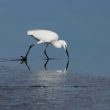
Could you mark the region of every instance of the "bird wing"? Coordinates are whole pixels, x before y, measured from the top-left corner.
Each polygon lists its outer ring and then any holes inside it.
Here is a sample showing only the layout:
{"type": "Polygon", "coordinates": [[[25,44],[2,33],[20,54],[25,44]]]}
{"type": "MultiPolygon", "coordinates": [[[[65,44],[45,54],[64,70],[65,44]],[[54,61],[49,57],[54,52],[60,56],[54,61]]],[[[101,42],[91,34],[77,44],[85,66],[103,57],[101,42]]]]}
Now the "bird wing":
{"type": "Polygon", "coordinates": [[[38,41],[39,41],[41,40],[32,35],[30,35],[31,37],[38,41]]]}
{"type": "Polygon", "coordinates": [[[33,37],[37,40],[43,41],[46,42],[50,42],[58,40],[58,34],[55,33],[55,32],[47,30],[29,30],[27,33],[27,35],[31,35],[33,37]]]}
{"type": "Polygon", "coordinates": [[[44,43],[44,41],[41,41],[41,40],[37,42],[37,44],[44,43]]]}

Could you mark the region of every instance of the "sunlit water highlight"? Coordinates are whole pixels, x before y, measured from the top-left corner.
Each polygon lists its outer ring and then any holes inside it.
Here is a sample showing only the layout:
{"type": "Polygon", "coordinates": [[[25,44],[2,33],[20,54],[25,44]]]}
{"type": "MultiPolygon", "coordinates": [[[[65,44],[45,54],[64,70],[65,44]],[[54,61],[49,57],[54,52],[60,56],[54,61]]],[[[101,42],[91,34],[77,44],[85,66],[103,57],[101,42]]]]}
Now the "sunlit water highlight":
{"type": "Polygon", "coordinates": [[[22,110],[29,109],[33,110],[37,109],[41,110],[45,109],[46,110],[51,110],[51,109],[55,110],[59,110],[64,109],[62,110],[72,109],[83,110],[87,109],[91,110],[104,109],[109,110],[110,106],[109,107],[110,103],[109,101],[110,97],[110,77],[103,76],[78,73],[74,73],[73,71],[69,70],[70,68],[69,66],[71,62],[69,62],[65,60],[66,64],[64,68],[62,69],[58,68],[54,69],[50,68],[49,67],[48,63],[54,62],[58,63],[62,61],[64,61],[63,60],[57,61],[52,60],[47,62],[44,59],[44,64],[40,67],[42,68],[36,69],[33,65],[33,69],[32,66],[28,68],[25,64],[20,64],[20,59],[18,58],[8,58],[2,59],[1,57],[0,68],[0,98],[0,109],[3,110],[22,110]]]}

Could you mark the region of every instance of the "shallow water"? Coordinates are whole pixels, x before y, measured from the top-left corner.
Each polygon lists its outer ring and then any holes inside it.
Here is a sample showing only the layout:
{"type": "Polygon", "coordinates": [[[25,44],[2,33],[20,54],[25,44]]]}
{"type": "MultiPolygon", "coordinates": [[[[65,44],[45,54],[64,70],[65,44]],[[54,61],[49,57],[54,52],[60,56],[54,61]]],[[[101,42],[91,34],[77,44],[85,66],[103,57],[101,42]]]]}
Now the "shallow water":
{"type": "Polygon", "coordinates": [[[110,5],[109,7],[110,1],[108,0],[76,0],[78,1],[70,0],[44,0],[33,0],[29,1],[25,0],[20,1],[16,0],[0,0],[0,110],[45,110],[98,110],[110,110],[110,45],[110,33],[109,29],[110,25],[110,5]],[[25,34],[30,29],[45,29],[52,30],[58,33],[60,38],[67,41],[70,56],[69,63],[63,49],[56,49],[50,45],[48,48],[47,53],[53,60],[46,61],[43,53],[44,47],[43,45],[36,45],[31,51],[28,58],[27,62],[20,62],[20,56],[23,55],[24,56],[27,50],[30,45],[36,42],[35,40],[25,34]]]}
{"type": "MultiPolygon", "coordinates": [[[[35,109],[44,110],[52,110],[50,109],[57,110],[67,110],[67,109],[71,110],[75,109],[76,110],[105,110],[109,110],[110,108],[110,76],[96,75],[89,74],[75,73],[74,72],[69,70],[70,69],[69,64],[70,66],[70,62],[67,62],[63,69],[59,68],[60,69],[49,69],[49,62],[56,62],[54,61],[50,61],[44,66],[46,62],[42,65],[42,67],[38,69],[30,67],[30,71],[25,64],[20,64],[20,61],[7,61],[3,59],[2,61],[4,60],[0,66],[0,109],[3,110],[37,110],[35,109]]],[[[60,61],[56,61],[57,63],[60,61]]]]}

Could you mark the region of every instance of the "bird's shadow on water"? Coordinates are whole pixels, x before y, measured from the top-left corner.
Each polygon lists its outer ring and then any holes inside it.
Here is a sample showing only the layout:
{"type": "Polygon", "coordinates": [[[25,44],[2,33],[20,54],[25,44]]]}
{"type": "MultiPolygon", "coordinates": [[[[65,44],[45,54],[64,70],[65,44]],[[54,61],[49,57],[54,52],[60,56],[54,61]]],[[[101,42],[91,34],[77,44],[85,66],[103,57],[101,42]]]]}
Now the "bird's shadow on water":
{"type": "Polygon", "coordinates": [[[21,64],[25,64],[29,71],[31,70],[30,65],[29,67],[27,59],[25,60],[24,60],[21,58],[0,58],[0,62],[3,62],[1,63],[6,62],[19,62],[21,64]]]}
{"type": "MultiPolygon", "coordinates": [[[[28,70],[31,71],[32,71],[32,70],[29,65],[27,57],[25,60],[25,57],[21,56],[20,58],[0,58],[0,62],[18,62],[23,65],[24,64],[25,64],[28,70]]],[[[48,70],[48,67],[47,67],[49,63],[49,62],[55,60],[53,61],[58,60],[62,60],[58,58],[51,58],[49,59],[43,59],[44,61],[43,66],[45,70],[48,70]]],[[[67,60],[64,70],[66,72],[68,70],[69,64],[69,60],[67,60]]]]}

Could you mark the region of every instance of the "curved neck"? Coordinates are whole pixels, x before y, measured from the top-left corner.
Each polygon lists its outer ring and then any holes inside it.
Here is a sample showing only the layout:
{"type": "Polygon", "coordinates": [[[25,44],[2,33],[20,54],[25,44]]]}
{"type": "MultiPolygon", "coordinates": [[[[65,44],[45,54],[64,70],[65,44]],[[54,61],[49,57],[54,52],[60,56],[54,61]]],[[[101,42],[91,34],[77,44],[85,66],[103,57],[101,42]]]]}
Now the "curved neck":
{"type": "Polygon", "coordinates": [[[51,43],[54,47],[58,48],[62,48],[62,44],[60,40],[56,41],[54,41],[51,43]]]}

